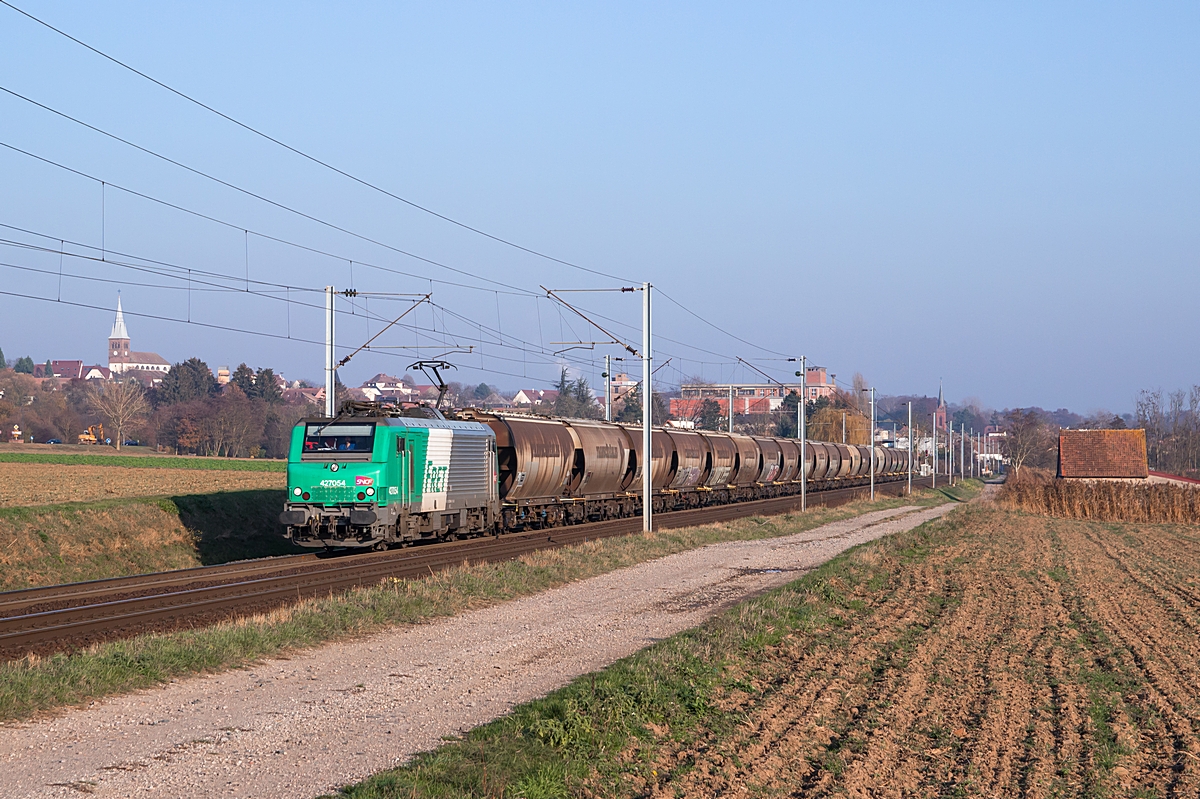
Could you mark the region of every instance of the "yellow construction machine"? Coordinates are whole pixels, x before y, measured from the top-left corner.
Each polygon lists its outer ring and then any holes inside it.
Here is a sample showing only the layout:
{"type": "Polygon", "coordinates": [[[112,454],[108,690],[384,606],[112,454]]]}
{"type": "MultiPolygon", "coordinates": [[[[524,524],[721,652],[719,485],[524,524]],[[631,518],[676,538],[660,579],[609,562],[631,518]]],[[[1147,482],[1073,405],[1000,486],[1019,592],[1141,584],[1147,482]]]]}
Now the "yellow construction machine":
{"type": "Polygon", "coordinates": [[[102,424],[90,425],[85,432],[78,435],[78,442],[81,446],[85,444],[92,445],[104,442],[104,432],[102,424]]]}

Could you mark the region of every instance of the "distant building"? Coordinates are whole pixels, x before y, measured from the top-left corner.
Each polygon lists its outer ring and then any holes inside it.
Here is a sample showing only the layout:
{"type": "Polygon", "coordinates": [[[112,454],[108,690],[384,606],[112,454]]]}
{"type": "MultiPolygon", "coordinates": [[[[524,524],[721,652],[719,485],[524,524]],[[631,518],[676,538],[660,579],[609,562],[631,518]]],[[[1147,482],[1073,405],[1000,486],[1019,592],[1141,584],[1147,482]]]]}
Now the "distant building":
{"type": "Polygon", "coordinates": [[[554,406],[560,393],[556,390],[527,389],[519,391],[513,398],[512,403],[512,407],[537,407],[554,406]]]}
{"type": "Polygon", "coordinates": [[[130,347],[130,339],[123,316],[120,295],[118,299],[115,321],[108,342],[109,363],[108,368],[113,375],[133,371],[165,374],[170,370],[171,364],[157,353],[132,351],[130,347]]]}
{"type": "Polygon", "coordinates": [[[52,376],[59,379],[79,379],[84,377],[86,368],[83,361],[75,360],[52,360],[51,365],[52,376]]]}
{"type": "Polygon", "coordinates": [[[231,379],[231,374],[230,369],[227,365],[218,367],[216,378],[218,384],[222,386],[227,385],[231,379]]]}
{"type": "Polygon", "coordinates": [[[370,401],[387,402],[409,402],[416,401],[416,392],[410,388],[400,379],[383,373],[379,373],[362,384],[360,389],[370,401]]]}
{"type": "Polygon", "coordinates": [[[481,400],[475,400],[470,404],[476,407],[491,410],[504,410],[513,408],[513,403],[496,392],[492,392],[489,396],[481,400]]]}
{"type": "Polygon", "coordinates": [[[99,365],[87,366],[82,377],[86,380],[107,380],[111,379],[112,373],[108,368],[99,365]]]}
{"type": "Polygon", "coordinates": [[[1145,433],[1144,429],[1121,430],[1104,429],[1100,430],[1061,430],[1059,437],[1058,477],[1070,479],[1145,479],[1149,476],[1145,433]]]}
{"type": "Polygon", "coordinates": [[[797,382],[785,383],[683,384],[680,388],[680,396],[670,400],[670,411],[673,416],[688,418],[696,414],[702,401],[709,398],[719,405],[724,416],[729,413],[730,395],[732,389],[733,411],[735,415],[762,414],[779,410],[788,394],[806,394],[809,402],[831,397],[835,390],[835,385],[828,375],[825,367],[815,366],[806,368],[806,380],[804,386],[797,382]]]}
{"type": "Polygon", "coordinates": [[[284,389],[282,393],[282,398],[285,403],[296,405],[304,405],[323,406],[325,399],[325,391],[324,387],[310,387],[308,388],[298,387],[284,389]]]}

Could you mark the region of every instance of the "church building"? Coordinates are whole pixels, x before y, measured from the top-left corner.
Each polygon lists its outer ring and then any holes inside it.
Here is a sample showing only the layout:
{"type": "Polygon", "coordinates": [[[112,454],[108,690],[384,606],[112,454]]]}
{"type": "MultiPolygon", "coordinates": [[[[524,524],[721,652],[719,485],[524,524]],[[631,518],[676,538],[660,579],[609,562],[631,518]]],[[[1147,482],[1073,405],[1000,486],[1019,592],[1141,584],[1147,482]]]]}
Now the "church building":
{"type": "Polygon", "coordinates": [[[171,364],[159,355],[151,352],[139,352],[130,350],[130,340],[123,315],[120,296],[119,294],[115,321],[108,342],[109,370],[114,375],[130,372],[147,372],[157,379],[170,370],[171,364]]]}

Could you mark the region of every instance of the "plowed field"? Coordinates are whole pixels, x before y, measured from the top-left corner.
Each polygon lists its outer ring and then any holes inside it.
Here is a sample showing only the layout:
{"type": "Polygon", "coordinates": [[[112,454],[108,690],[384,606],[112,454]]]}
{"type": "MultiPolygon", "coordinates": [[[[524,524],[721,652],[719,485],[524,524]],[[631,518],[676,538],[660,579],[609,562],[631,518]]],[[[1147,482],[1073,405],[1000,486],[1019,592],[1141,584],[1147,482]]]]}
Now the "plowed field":
{"type": "Polygon", "coordinates": [[[922,552],[874,573],[891,576],[848,587],[844,611],[829,630],[793,631],[776,644],[730,663],[715,702],[741,724],[679,744],[661,741],[655,754],[660,782],[645,786],[652,795],[703,797],[724,795],[861,796],[1195,796],[1200,789],[1200,532],[1194,527],[1093,523],[1023,515],[986,505],[960,509],[955,524],[922,552]]]}
{"type": "Polygon", "coordinates": [[[283,489],[287,483],[284,472],[239,471],[208,471],[168,468],[132,468],[117,466],[68,465],[29,463],[0,463],[0,507],[33,506],[117,498],[184,495],[259,489],[283,489]]]}

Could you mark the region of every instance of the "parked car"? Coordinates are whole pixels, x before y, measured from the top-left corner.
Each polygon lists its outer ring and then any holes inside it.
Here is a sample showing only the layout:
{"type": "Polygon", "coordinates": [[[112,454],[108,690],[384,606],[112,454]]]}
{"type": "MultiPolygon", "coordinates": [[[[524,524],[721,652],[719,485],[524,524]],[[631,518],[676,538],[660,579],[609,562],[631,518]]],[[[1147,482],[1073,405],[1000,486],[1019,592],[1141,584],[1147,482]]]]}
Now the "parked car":
{"type": "Polygon", "coordinates": [[[48,444],[62,444],[61,440],[56,438],[52,438],[47,440],[45,443],[48,444]]]}
{"type": "Polygon", "coordinates": [[[136,440],[127,440],[123,442],[123,446],[129,447],[130,446],[140,446],[140,442],[136,440]]]}

